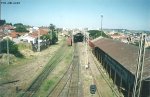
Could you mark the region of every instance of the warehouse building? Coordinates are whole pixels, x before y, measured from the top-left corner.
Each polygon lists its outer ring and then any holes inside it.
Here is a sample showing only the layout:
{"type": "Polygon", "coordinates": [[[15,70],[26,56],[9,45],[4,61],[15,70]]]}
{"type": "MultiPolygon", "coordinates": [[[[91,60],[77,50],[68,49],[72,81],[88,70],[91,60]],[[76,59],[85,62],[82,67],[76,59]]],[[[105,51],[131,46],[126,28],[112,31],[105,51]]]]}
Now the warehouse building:
{"type": "MultiPolygon", "coordinates": [[[[122,43],[118,41],[104,38],[99,39],[95,40],[92,42],[93,52],[98,60],[102,65],[109,75],[113,80],[113,82],[117,85],[119,90],[122,91],[125,96],[126,97],[131,97],[133,89],[134,82],[137,65],[138,53],[138,47],[133,45],[122,43]]],[[[139,97],[150,97],[150,50],[146,49],[145,55],[145,59],[143,71],[143,77],[142,81],[141,96],[139,97]]]]}

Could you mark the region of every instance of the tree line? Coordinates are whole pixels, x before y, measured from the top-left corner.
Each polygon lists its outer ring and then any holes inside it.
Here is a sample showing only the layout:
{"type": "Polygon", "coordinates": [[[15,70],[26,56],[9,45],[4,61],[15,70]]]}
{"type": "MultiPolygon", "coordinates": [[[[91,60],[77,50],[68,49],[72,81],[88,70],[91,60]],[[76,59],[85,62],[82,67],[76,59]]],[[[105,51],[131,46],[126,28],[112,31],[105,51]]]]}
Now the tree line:
{"type": "Polygon", "coordinates": [[[104,37],[109,38],[111,38],[102,31],[96,30],[89,30],[88,33],[89,31],[89,36],[93,39],[97,38],[101,36],[104,37]]]}

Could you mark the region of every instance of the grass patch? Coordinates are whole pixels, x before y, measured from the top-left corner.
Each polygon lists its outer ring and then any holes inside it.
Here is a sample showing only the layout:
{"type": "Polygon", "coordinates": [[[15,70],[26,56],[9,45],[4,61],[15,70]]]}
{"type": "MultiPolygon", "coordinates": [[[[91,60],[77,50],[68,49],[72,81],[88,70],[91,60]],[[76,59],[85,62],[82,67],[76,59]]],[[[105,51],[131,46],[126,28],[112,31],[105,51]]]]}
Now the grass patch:
{"type": "Polygon", "coordinates": [[[0,65],[0,84],[5,82],[9,80],[10,76],[9,77],[8,68],[7,70],[8,66],[9,65],[0,65]]]}
{"type": "Polygon", "coordinates": [[[64,59],[64,63],[69,65],[71,63],[73,56],[73,47],[67,47],[69,48],[68,53],[68,54],[64,59]]]}
{"type": "Polygon", "coordinates": [[[32,48],[31,44],[27,43],[19,43],[18,45],[18,49],[21,50],[28,49],[32,49],[32,48]]]}
{"type": "Polygon", "coordinates": [[[37,93],[32,96],[34,97],[46,97],[47,94],[50,89],[52,89],[52,86],[53,88],[56,81],[53,77],[52,79],[48,79],[44,81],[40,88],[40,91],[39,89],[37,93]]]}
{"type": "Polygon", "coordinates": [[[54,81],[52,80],[47,80],[45,83],[43,89],[44,87],[44,91],[48,91],[50,87],[54,84],[54,81]]]}

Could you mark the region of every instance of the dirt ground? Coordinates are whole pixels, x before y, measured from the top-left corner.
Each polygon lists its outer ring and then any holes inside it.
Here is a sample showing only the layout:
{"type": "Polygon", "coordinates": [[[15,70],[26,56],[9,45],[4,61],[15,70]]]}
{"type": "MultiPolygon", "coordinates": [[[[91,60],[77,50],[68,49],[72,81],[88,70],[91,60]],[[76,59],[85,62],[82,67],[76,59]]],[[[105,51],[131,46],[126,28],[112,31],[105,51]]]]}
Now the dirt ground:
{"type": "Polygon", "coordinates": [[[25,51],[22,52],[27,54],[25,55],[28,56],[34,56],[36,57],[31,60],[28,60],[28,62],[24,62],[23,65],[21,65],[14,67],[9,70],[9,76],[10,76],[9,80],[12,81],[17,81],[17,82],[6,84],[5,84],[1,86],[0,87],[0,97],[16,97],[17,92],[23,90],[27,88],[32,81],[32,80],[36,78],[36,77],[43,69],[46,64],[53,55],[55,52],[60,46],[61,42],[58,42],[58,45],[55,45],[51,46],[47,49],[40,52],[37,52],[33,53],[33,52],[29,50],[25,51]]]}

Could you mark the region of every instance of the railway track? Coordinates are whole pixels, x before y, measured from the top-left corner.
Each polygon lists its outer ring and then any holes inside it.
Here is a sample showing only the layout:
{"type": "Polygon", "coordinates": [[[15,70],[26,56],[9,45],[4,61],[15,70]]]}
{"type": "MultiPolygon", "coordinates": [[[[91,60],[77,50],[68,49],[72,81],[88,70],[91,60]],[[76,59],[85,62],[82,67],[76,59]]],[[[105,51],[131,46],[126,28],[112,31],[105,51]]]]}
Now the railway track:
{"type": "Polygon", "coordinates": [[[67,47],[64,43],[56,52],[54,56],[55,57],[52,57],[43,70],[39,75],[38,77],[37,75],[37,77],[27,89],[25,92],[25,93],[22,94],[21,97],[31,97],[37,92],[40,87],[42,83],[47,77],[49,74],[56,66],[64,57],[65,56],[65,52],[67,52],[67,47]]]}
{"type": "Polygon", "coordinates": [[[47,97],[80,97],[78,92],[79,88],[79,84],[78,86],[79,80],[79,58],[77,44],[74,44],[74,53],[72,62],[66,71],[63,76],[55,86],[49,93],[47,97]]]}
{"type": "Polygon", "coordinates": [[[71,73],[74,67],[73,68],[72,61],[71,63],[64,74],[58,82],[54,87],[48,94],[46,97],[59,97],[60,94],[66,85],[71,76],[71,73]]]}
{"type": "Polygon", "coordinates": [[[75,65],[74,69],[71,76],[69,87],[68,96],[66,97],[79,97],[78,92],[79,92],[78,89],[79,91],[78,87],[79,88],[78,84],[79,80],[79,56],[77,56],[79,55],[75,56],[73,61],[73,65],[75,65]]]}
{"type": "Polygon", "coordinates": [[[115,86],[112,86],[110,81],[106,78],[108,78],[104,73],[106,72],[103,71],[101,66],[100,66],[92,53],[92,51],[90,54],[92,58],[93,59],[95,64],[97,65],[95,66],[99,69],[98,70],[102,76],[103,78],[106,82],[113,92],[115,96],[116,97],[122,97],[114,87],[115,86]]]}
{"type": "MultiPolygon", "coordinates": [[[[89,64],[89,71],[92,77],[93,81],[96,86],[99,86],[97,84],[97,80],[96,80],[90,66],[89,64]]],[[[97,88],[97,93],[99,97],[104,97],[101,92],[97,87],[96,90],[97,88]]]]}

